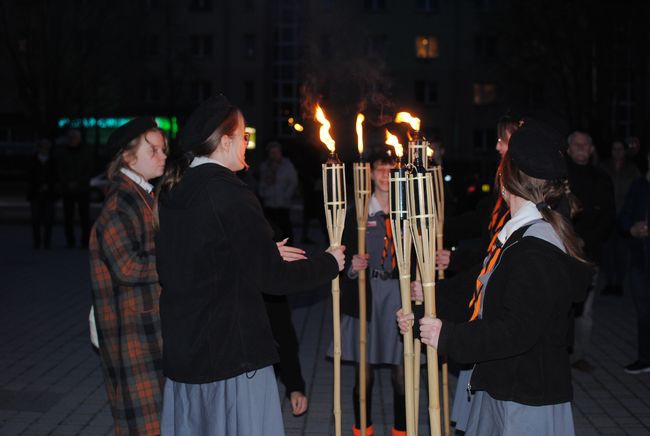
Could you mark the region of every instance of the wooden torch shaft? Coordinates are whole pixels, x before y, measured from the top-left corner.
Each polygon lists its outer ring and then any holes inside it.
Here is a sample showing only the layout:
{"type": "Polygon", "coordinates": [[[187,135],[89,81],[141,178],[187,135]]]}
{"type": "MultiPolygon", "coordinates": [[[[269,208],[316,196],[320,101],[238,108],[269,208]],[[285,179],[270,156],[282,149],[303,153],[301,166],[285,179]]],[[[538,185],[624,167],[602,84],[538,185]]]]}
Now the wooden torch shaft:
{"type": "MultiPolygon", "coordinates": [[[[359,382],[360,424],[361,435],[365,436],[367,419],[366,402],[367,389],[366,382],[367,360],[367,318],[366,313],[367,309],[366,292],[366,270],[359,271],[358,282],[359,312],[359,382]]],[[[366,253],[366,222],[358,222],[358,251],[361,256],[366,253]]]]}
{"type": "MultiPolygon", "coordinates": [[[[414,367],[413,330],[411,326],[404,335],[404,347],[403,351],[404,355],[405,387],[405,397],[407,436],[411,436],[416,434],[415,404],[414,367]]],[[[410,274],[400,274],[400,286],[403,314],[409,314],[412,312],[411,302],[410,281],[410,274]]]]}
{"type": "Polygon", "coordinates": [[[333,331],[334,353],[334,391],[333,412],[335,419],[336,436],[341,436],[341,394],[340,390],[341,380],[341,342],[340,319],[340,287],[338,275],[332,282],[331,286],[333,310],[333,331]]]}
{"type": "MultiPolygon", "coordinates": [[[[429,401],[429,414],[431,426],[431,435],[441,436],[441,431],[440,402],[438,364],[438,357],[437,350],[433,347],[427,345],[427,363],[428,379],[429,401]]],[[[425,305],[425,314],[435,316],[436,315],[435,304],[435,296],[433,283],[423,284],[423,289],[425,305]]]]}

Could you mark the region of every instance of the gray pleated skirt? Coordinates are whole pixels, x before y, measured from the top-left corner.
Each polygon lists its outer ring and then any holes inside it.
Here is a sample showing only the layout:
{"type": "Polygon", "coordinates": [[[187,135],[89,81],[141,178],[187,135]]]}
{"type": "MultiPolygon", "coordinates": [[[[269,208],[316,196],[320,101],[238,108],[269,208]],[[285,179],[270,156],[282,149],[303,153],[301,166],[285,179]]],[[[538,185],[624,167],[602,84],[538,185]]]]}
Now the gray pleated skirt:
{"type": "Polygon", "coordinates": [[[452,406],[451,421],[455,421],[455,430],[466,431],[470,412],[473,394],[468,393],[467,389],[472,373],[472,369],[467,370],[460,370],[459,374],[452,406]]]}
{"type": "MultiPolygon", "coordinates": [[[[396,312],[401,306],[401,301],[398,280],[381,280],[377,278],[372,278],[370,283],[372,292],[371,319],[367,324],[367,359],[369,364],[380,364],[401,365],[403,361],[403,345],[396,321],[396,312]]],[[[347,315],[341,314],[341,360],[359,362],[359,319],[347,315]]],[[[333,357],[333,344],[329,345],[328,356],[333,357]]]]}
{"type": "Polygon", "coordinates": [[[532,435],[559,436],[573,436],[575,433],[570,402],[544,406],[530,406],[510,401],[495,400],[486,391],[476,391],[473,397],[469,419],[467,425],[466,436],[485,436],[498,435],[509,436],[532,435]]]}
{"type": "Polygon", "coordinates": [[[187,384],[166,380],[163,399],[163,408],[161,422],[161,436],[179,436],[194,435],[217,436],[284,436],[284,429],[277,385],[272,365],[264,368],[221,381],[203,384],[187,384]]]}

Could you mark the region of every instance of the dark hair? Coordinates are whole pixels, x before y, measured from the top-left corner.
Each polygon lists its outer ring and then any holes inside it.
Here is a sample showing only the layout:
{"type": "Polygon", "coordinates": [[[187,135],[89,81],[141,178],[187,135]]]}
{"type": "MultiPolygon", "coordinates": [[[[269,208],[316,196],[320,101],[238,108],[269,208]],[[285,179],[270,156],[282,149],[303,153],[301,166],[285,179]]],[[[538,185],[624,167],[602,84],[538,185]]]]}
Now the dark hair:
{"type": "Polygon", "coordinates": [[[193,147],[190,152],[186,153],[179,158],[168,164],[157,189],[158,193],[170,191],[181,179],[185,171],[189,166],[194,156],[209,156],[216,150],[223,136],[232,136],[237,129],[241,113],[239,109],[233,107],[220,124],[205,141],[193,147]]]}
{"type": "Polygon", "coordinates": [[[502,161],[498,175],[502,186],[510,193],[536,204],[544,203],[548,206],[539,209],[542,217],[549,222],[562,241],[568,254],[586,263],[583,251],[583,242],[576,234],[571,224],[557,209],[564,200],[568,201],[572,217],[578,209],[578,202],[570,191],[566,178],[547,180],[535,178],[527,175],[513,162],[507,152],[502,161]]]}
{"type": "Polygon", "coordinates": [[[503,115],[497,123],[497,132],[498,138],[505,138],[507,133],[511,135],[523,125],[523,121],[518,118],[513,117],[509,115],[503,115]]]}
{"type": "Polygon", "coordinates": [[[162,129],[155,127],[147,130],[126,144],[112,159],[107,168],[107,179],[112,180],[121,168],[128,167],[128,164],[124,157],[125,153],[132,156],[136,153],[137,149],[140,145],[141,139],[144,139],[146,143],[148,143],[147,134],[151,132],[158,132],[163,136],[165,143],[165,153],[168,153],[168,145],[166,135],[162,129]]]}
{"type": "MultiPolygon", "coordinates": [[[[195,146],[191,150],[167,165],[164,173],[156,190],[156,198],[160,200],[160,194],[169,191],[179,182],[195,156],[209,156],[216,150],[220,143],[223,136],[232,136],[236,131],[239,124],[239,117],[243,115],[239,109],[232,107],[222,122],[205,141],[195,146]]],[[[154,228],[159,229],[158,201],[156,201],[153,212],[154,220],[154,228]]]]}

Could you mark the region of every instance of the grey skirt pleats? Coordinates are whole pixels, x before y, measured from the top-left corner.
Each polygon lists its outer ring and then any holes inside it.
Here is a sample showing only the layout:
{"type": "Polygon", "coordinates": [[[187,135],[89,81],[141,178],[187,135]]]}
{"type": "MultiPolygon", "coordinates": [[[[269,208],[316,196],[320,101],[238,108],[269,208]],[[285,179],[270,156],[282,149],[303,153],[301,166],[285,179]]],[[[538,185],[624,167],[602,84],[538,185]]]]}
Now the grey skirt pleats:
{"type": "MultiPolygon", "coordinates": [[[[401,307],[401,303],[398,280],[381,280],[374,277],[371,281],[372,300],[371,317],[367,325],[367,358],[369,364],[381,364],[400,365],[403,361],[403,343],[396,322],[396,312],[401,307]]],[[[359,319],[342,313],[341,318],[341,357],[343,361],[359,362],[359,319]]],[[[333,356],[333,347],[331,343],[327,356],[333,356]]]]}
{"type": "Polygon", "coordinates": [[[277,384],[272,365],[258,370],[246,373],[233,378],[205,384],[184,384],[167,379],[165,384],[161,425],[162,436],[182,436],[191,435],[214,436],[284,436],[284,430],[277,384]]]}
{"type": "Polygon", "coordinates": [[[494,435],[507,436],[534,435],[557,436],[574,436],[575,434],[572,411],[570,402],[541,406],[531,406],[511,401],[503,401],[494,399],[486,391],[476,391],[472,399],[470,414],[465,435],[470,436],[490,436],[494,435]]]}

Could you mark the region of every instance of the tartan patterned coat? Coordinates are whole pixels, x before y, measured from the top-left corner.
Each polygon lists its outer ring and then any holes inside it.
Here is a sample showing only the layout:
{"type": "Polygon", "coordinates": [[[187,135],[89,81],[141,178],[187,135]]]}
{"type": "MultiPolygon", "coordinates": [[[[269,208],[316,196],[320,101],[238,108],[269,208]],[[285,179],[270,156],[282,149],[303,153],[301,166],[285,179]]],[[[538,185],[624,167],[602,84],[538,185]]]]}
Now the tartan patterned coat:
{"type": "Polygon", "coordinates": [[[101,213],[93,227],[90,239],[90,257],[93,298],[103,372],[117,435],[135,434],[142,435],[160,435],[160,415],[162,408],[162,395],[164,380],[162,372],[162,345],[159,310],[160,287],[156,269],[152,207],[155,201],[148,193],[120,172],[114,179],[101,213]]]}

